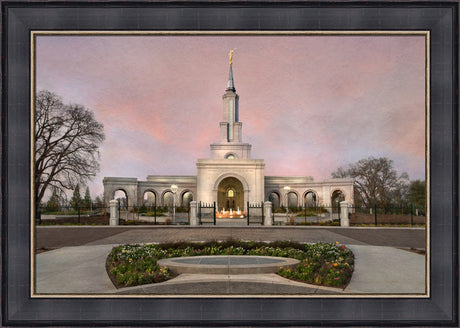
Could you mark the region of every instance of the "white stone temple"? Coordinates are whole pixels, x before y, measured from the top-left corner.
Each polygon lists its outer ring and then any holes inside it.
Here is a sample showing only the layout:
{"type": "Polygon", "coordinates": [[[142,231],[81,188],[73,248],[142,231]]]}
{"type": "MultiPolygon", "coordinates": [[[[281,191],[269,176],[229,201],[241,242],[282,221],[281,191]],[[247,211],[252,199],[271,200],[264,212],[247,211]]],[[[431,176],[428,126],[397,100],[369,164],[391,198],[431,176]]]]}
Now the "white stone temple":
{"type": "Polygon", "coordinates": [[[247,203],[260,203],[266,201],[271,201],[275,209],[282,205],[292,207],[315,206],[323,206],[327,207],[336,206],[336,202],[345,200],[353,205],[353,179],[329,179],[316,182],[309,176],[265,176],[264,172],[265,164],[263,159],[252,159],[251,154],[251,145],[243,142],[242,129],[242,124],[239,120],[239,97],[236,92],[230,54],[230,65],[227,86],[223,95],[223,103],[222,120],[219,124],[220,128],[220,140],[210,145],[211,154],[210,158],[196,160],[197,176],[170,176],[148,175],[146,181],[140,181],[136,178],[105,177],[103,181],[105,203],[115,198],[115,192],[119,190],[124,192],[128,206],[139,206],[146,202],[150,204],[160,206],[172,205],[172,197],[175,197],[175,206],[187,206],[191,200],[207,203],[217,202],[217,210],[247,210],[247,203]],[[177,192],[173,195],[171,185],[177,185],[177,192]]]}

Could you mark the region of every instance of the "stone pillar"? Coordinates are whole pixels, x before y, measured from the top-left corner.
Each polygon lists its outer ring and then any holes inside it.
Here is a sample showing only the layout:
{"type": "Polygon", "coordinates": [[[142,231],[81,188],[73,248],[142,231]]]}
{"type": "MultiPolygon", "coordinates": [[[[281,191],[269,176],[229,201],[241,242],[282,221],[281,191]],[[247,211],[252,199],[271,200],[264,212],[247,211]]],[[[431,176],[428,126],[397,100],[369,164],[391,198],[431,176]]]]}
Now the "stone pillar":
{"type": "Polygon", "coordinates": [[[119,204],[117,200],[112,200],[108,203],[110,203],[110,221],[109,225],[111,226],[115,226],[119,225],[119,217],[118,204],[119,204]]]}
{"type": "Polygon", "coordinates": [[[199,225],[198,214],[198,202],[196,201],[191,201],[190,204],[190,226],[197,226],[199,225]]]}
{"type": "Polygon", "coordinates": [[[268,201],[264,202],[264,225],[267,226],[271,226],[272,224],[272,202],[268,201]]]}
{"type": "Polygon", "coordinates": [[[340,225],[344,227],[349,227],[349,208],[351,204],[345,201],[341,201],[343,202],[340,202],[340,225]]]}

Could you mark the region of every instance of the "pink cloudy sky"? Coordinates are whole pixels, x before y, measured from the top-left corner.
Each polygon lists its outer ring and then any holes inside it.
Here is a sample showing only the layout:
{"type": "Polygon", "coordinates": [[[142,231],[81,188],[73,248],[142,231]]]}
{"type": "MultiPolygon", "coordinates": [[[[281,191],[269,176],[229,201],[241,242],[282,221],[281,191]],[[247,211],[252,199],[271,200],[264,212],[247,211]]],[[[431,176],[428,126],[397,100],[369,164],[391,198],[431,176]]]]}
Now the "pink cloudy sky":
{"type": "Polygon", "coordinates": [[[335,169],[369,156],[391,158],[399,172],[407,172],[411,179],[425,179],[425,40],[423,36],[143,36],[38,36],[37,41],[37,90],[46,89],[61,95],[66,103],[79,103],[93,110],[97,119],[103,123],[106,137],[101,150],[101,171],[90,185],[92,197],[102,193],[102,180],[104,176],[136,177],[143,181],[147,175],[163,174],[196,175],[196,159],[209,157],[209,144],[219,141],[219,123],[222,118],[222,99],[228,76],[228,50],[235,49],[233,67],[236,89],[240,97],[240,119],[243,123],[243,141],[253,144],[252,157],[265,159],[265,175],[311,175],[316,181],[328,178],[335,169]]]}

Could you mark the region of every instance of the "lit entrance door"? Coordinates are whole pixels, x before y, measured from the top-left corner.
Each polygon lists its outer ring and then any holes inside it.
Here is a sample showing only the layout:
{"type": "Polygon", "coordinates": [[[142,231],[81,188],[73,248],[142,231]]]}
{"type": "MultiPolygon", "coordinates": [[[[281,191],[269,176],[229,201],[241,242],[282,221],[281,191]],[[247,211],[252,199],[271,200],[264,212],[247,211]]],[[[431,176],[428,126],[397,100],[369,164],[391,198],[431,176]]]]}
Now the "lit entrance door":
{"type": "Polygon", "coordinates": [[[218,194],[217,211],[222,211],[224,208],[226,211],[231,209],[235,211],[239,210],[243,211],[244,207],[244,189],[242,184],[237,178],[229,177],[224,179],[219,183],[218,188],[218,194]]]}
{"type": "Polygon", "coordinates": [[[235,199],[236,193],[234,189],[235,188],[229,188],[226,193],[227,200],[226,201],[227,204],[226,208],[229,209],[235,210],[235,199]]]}

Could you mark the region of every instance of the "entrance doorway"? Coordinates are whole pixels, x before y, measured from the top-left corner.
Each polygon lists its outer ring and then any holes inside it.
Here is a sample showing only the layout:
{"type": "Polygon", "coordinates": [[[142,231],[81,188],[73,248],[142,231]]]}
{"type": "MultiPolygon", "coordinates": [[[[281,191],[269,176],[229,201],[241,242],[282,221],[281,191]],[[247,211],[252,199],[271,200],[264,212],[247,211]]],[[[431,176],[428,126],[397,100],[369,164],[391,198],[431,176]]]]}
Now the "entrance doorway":
{"type": "Polygon", "coordinates": [[[243,211],[244,207],[244,189],[242,183],[236,178],[232,177],[228,177],[221,181],[218,187],[218,200],[217,204],[218,206],[217,210],[220,211],[224,209],[227,211],[230,210],[235,211],[239,210],[243,211]]]}

